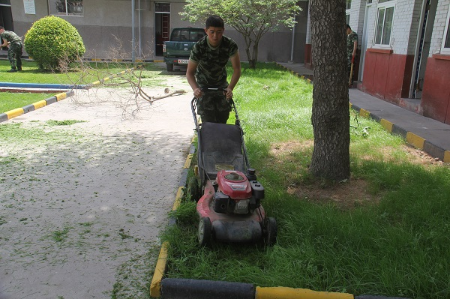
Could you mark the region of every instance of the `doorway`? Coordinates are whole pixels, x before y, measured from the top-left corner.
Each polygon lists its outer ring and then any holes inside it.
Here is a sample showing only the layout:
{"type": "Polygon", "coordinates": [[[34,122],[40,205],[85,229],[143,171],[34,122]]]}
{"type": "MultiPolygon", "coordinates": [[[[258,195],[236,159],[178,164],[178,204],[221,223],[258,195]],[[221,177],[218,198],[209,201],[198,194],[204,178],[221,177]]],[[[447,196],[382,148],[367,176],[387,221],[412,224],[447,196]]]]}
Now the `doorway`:
{"type": "Polygon", "coordinates": [[[426,67],[428,59],[431,43],[431,38],[436,14],[437,6],[437,0],[424,0],[422,10],[419,30],[418,39],[414,60],[412,81],[410,87],[409,97],[413,99],[421,99],[426,67]]]}
{"type": "Polygon", "coordinates": [[[10,0],[0,0],[0,26],[4,26],[5,30],[12,31],[14,31],[13,25],[13,21],[11,7],[10,0]]]}
{"type": "Polygon", "coordinates": [[[163,47],[164,41],[168,41],[170,37],[170,3],[155,3],[155,56],[163,56],[163,47]]]}

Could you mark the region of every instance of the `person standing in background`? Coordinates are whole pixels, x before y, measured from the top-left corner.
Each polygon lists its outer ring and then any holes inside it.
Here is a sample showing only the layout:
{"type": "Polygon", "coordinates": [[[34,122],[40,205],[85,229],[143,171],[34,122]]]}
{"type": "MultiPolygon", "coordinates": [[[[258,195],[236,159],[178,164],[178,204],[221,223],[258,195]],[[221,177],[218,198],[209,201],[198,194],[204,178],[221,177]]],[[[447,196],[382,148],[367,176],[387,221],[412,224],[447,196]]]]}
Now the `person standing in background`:
{"type": "Polygon", "coordinates": [[[358,36],[354,31],[353,32],[351,28],[347,23],[346,27],[347,39],[347,62],[348,70],[349,86],[351,85],[353,80],[352,79],[353,75],[352,68],[352,64],[354,64],[356,53],[358,40],[358,36]]]}

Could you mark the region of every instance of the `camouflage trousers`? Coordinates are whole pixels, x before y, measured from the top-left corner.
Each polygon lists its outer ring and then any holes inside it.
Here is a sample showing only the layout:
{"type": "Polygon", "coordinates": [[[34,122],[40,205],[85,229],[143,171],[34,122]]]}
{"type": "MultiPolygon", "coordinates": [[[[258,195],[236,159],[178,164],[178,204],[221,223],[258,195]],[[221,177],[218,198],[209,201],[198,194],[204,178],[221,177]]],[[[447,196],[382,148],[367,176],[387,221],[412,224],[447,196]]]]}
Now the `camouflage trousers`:
{"type": "Polygon", "coordinates": [[[21,58],[22,54],[22,43],[11,43],[8,50],[8,58],[10,62],[11,68],[12,69],[16,69],[16,61],[17,63],[17,67],[20,71],[22,67],[22,62],[21,58]]]}
{"type": "Polygon", "coordinates": [[[226,123],[229,117],[229,114],[231,110],[231,104],[226,98],[223,91],[209,91],[204,93],[203,97],[199,98],[197,102],[197,113],[201,116],[202,122],[226,123]]]}

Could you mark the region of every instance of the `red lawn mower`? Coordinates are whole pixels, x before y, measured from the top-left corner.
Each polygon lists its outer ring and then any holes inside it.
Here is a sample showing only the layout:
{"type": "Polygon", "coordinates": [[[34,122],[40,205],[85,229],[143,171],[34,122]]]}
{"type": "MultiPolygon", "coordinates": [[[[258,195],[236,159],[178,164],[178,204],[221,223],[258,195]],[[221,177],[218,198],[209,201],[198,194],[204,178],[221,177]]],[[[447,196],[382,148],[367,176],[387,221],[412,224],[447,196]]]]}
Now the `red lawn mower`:
{"type": "MultiPolygon", "coordinates": [[[[257,180],[255,170],[250,167],[244,142],[243,133],[235,104],[231,99],[231,105],[236,117],[235,125],[206,122],[199,124],[196,117],[197,101],[195,97],[191,102],[191,107],[198,136],[198,176],[200,180],[200,188],[197,177],[189,182],[188,190],[194,190],[198,188],[198,192],[189,192],[193,194],[197,193],[197,209],[199,217],[198,236],[199,245],[204,246],[214,239],[223,242],[255,242],[263,240],[265,244],[271,246],[276,242],[277,232],[277,227],[275,219],[267,216],[261,203],[264,197],[264,188],[257,180]]],[[[218,89],[207,89],[213,90],[217,93],[218,89]]]]}

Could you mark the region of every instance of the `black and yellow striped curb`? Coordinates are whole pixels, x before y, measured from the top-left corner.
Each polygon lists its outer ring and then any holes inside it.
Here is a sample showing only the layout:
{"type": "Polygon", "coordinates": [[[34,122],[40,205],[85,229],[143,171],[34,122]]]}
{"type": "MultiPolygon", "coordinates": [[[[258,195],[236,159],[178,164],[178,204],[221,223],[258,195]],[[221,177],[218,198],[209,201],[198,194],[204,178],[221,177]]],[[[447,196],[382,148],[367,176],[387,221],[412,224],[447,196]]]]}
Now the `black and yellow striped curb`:
{"type": "MultiPolygon", "coordinates": [[[[450,163],[450,150],[441,147],[412,132],[410,132],[399,126],[385,119],[383,119],[372,113],[349,102],[350,107],[359,113],[359,115],[368,118],[370,118],[378,122],[390,133],[399,135],[406,140],[407,143],[423,151],[433,157],[437,158],[442,161],[446,163],[450,163]]],[[[305,80],[310,83],[314,83],[311,80],[304,76],[300,75],[296,72],[281,64],[277,63],[277,65],[287,70],[298,77],[305,80]]]]}
{"type": "Polygon", "coordinates": [[[162,285],[162,295],[164,299],[208,299],[212,298],[217,299],[406,299],[406,298],[364,295],[356,296],[347,293],[327,292],[320,292],[307,289],[280,287],[259,287],[252,284],[242,283],[204,280],[184,279],[172,279],[168,278],[163,280],[162,285]]]}
{"type": "MultiPolygon", "coordinates": [[[[83,57],[82,60],[84,62],[107,62],[128,63],[133,63],[133,60],[127,58],[123,59],[117,58],[119,59],[103,58],[87,58],[83,57]]],[[[134,63],[145,63],[160,62],[164,62],[164,60],[162,59],[136,59],[135,58],[134,63]]],[[[30,61],[34,61],[31,57],[27,56],[22,56],[22,60],[30,61]]],[[[3,60],[7,60],[7,54],[1,55],[0,53],[0,59],[3,60]]]]}
{"type": "Polygon", "coordinates": [[[39,101],[35,103],[25,106],[21,108],[17,108],[0,114],[0,122],[3,122],[27,113],[33,111],[51,104],[62,100],[73,95],[75,91],[71,90],[66,92],[57,94],[56,95],[44,100],[39,101]]]}
{"type": "MultiPolygon", "coordinates": [[[[131,59],[118,59],[98,58],[83,58],[83,61],[86,62],[108,62],[129,63],[133,63],[133,60],[131,59]]],[[[147,63],[164,62],[164,60],[162,59],[136,59],[135,58],[134,63],[147,63]]]]}
{"type": "MultiPolygon", "coordinates": [[[[150,286],[150,296],[153,298],[174,299],[208,299],[212,298],[217,299],[270,299],[408,299],[405,298],[365,295],[356,296],[346,293],[315,291],[307,289],[282,287],[260,287],[253,284],[233,282],[204,280],[168,278],[164,278],[168,259],[169,242],[165,241],[161,247],[150,286]]],[[[195,152],[194,138],[192,138],[189,153],[184,164],[182,174],[172,210],[173,211],[177,210],[181,203],[183,197],[189,171],[195,152]]],[[[169,225],[175,225],[175,219],[169,218],[169,225]]]]}
{"type": "MultiPolygon", "coordinates": [[[[54,96],[23,107],[14,109],[0,114],[0,123],[11,119],[46,106],[51,104],[62,100],[75,94],[74,93],[73,89],[66,92],[60,93],[54,96]]],[[[125,74],[142,67],[141,65],[134,68],[128,69],[104,78],[87,85],[85,85],[85,89],[88,89],[97,86],[106,82],[114,78],[119,77],[125,74]]]]}
{"type": "Polygon", "coordinates": [[[276,64],[276,65],[282,68],[301,79],[305,80],[307,82],[312,84],[313,82],[313,76],[311,75],[302,75],[296,72],[281,64],[277,63],[276,64]]]}
{"type": "Polygon", "coordinates": [[[405,139],[407,143],[418,149],[422,150],[433,157],[439,158],[442,161],[446,163],[450,163],[450,151],[442,148],[436,145],[422,137],[414,133],[410,132],[399,126],[370,112],[351,103],[350,102],[350,107],[354,110],[358,112],[360,116],[372,119],[380,123],[383,128],[390,133],[398,135],[405,139]]]}
{"type": "Polygon", "coordinates": [[[92,83],[87,85],[87,88],[89,88],[103,84],[108,81],[115,78],[119,77],[127,73],[129,73],[133,71],[142,67],[142,65],[140,65],[133,68],[131,68],[112,75],[96,81],[92,83]]]}
{"type": "MultiPolygon", "coordinates": [[[[150,296],[156,298],[161,297],[161,283],[164,277],[165,272],[167,263],[167,259],[169,244],[167,241],[162,244],[155,268],[154,274],[150,286],[150,296]]],[[[191,166],[191,163],[195,153],[194,136],[191,141],[190,150],[185,162],[179,184],[174,203],[172,207],[172,211],[177,210],[181,203],[183,197],[186,184],[187,180],[188,173],[191,166]]],[[[169,225],[175,225],[175,219],[171,218],[169,220],[169,225]]]]}

